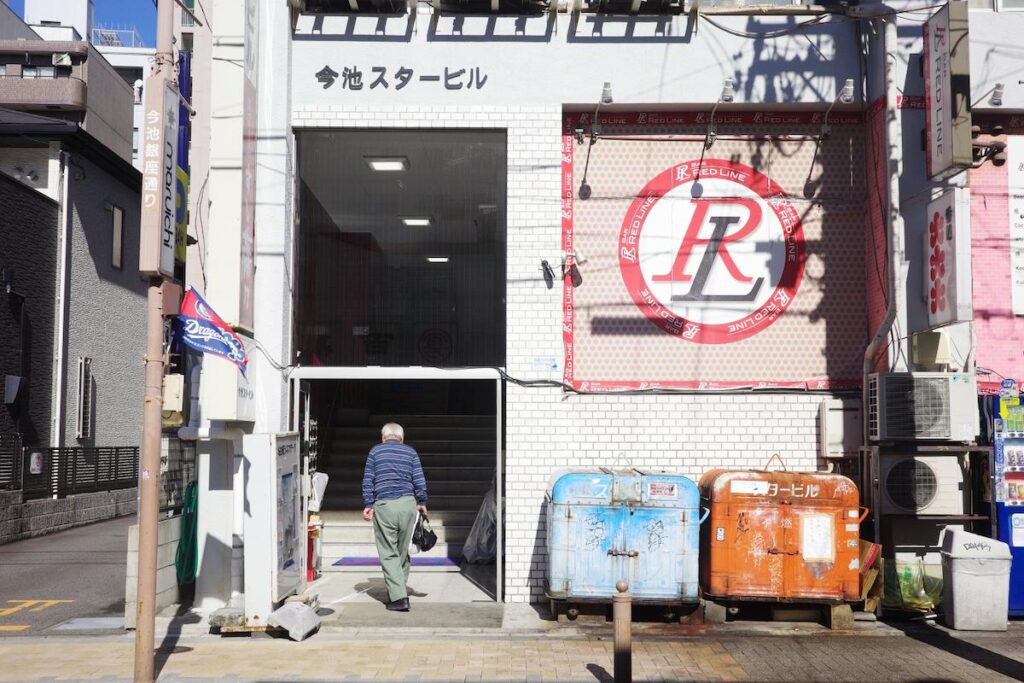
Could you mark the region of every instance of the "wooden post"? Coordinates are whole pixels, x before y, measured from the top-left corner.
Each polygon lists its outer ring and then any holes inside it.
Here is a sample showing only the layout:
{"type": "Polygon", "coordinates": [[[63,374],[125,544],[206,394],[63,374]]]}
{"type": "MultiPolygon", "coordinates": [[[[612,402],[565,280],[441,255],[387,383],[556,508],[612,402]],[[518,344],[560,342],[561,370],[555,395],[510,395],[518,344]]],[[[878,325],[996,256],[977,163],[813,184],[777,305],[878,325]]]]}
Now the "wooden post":
{"type": "Polygon", "coordinates": [[[631,596],[628,592],[628,582],[623,579],[615,583],[618,593],[613,596],[614,650],[614,683],[632,683],[631,640],[631,596]]]}

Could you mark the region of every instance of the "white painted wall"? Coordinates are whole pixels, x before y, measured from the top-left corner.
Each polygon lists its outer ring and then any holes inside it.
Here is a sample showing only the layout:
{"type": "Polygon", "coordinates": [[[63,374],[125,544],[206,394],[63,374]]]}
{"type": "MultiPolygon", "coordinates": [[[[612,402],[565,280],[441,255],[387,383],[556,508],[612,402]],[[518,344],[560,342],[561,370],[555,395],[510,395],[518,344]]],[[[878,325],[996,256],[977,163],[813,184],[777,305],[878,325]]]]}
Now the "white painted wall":
{"type": "Polygon", "coordinates": [[[78,33],[82,40],[90,40],[91,31],[93,24],[94,5],[92,0],[24,0],[24,21],[28,24],[41,24],[45,22],[58,22],[66,26],[72,26],[78,33]]]}
{"type": "MultiPolygon", "coordinates": [[[[149,77],[155,52],[155,48],[144,48],[110,47],[97,45],[96,48],[113,67],[118,68],[127,67],[141,69],[143,83],[149,77]]],[[[143,121],[144,113],[143,102],[146,88],[143,86],[141,99],[133,105],[133,131],[142,131],[144,127],[143,121]]],[[[137,150],[133,156],[133,165],[141,171],[142,167],[141,158],[141,150],[137,150]]]]}
{"type": "MultiPolygon", "coordinates": [[[[420,14],[414,29],[407,17],[345,16],[302,16],[293,41],[292,90],[296,103],[327,105],[442,105],[463,106],[505,104],[528,106],[596,103],[605,80],[612,83],[617,104],[663,103],[683,106],[717,101],[725,78],[734,79],[736,105],[787,104],[819,105],[833,101],[847,78],[859,79],[859,62],[853,22],[827,24],[805,33],[758,41],[737,37],[702,22],[695,33],[687,17],[602,17],[585,14],[574,28],[568,15],[559,15],[557,29],[544,17],[441,17],[434,26],[430,14],[420,14]],[[358,92],[343,88],[341,77],[327,90],[314,75],[327,64],[341,75],[345,67],[357,67],[363,72],[364,88],[358,92]],[[463,84],[477,67],[488,78],[482,88],[445,89],[445,68],[451,73],[464,68],[463,84]],[[386,67],[390,88],[372,88],[374,66],[386,67]],[[394,74],[403,66],[414,69],[414,79],[399,91],[394,74]],[[419,82],[420,75],[440,75],[441,82],[419,82]]],[[[763,17],[715,17],[715,21],[736,30],[757,32],[784,29],[805,18],[763,17]]]]}
{"type": "MultiPolygon", "coordinates": [[[[211,90],[210,117],[209,229],[207,235],[206,300],[228,323],[238,323],[239,237],[241,226],[241,187],[243,74],[242,67],[243,56],[244,0],[226,0],[217,3],[217,19],[213,27],[213,43],[211,63],[211,82],[217,85],[211,90]]],[[[268,94],[265,100],[270,101],[275,96],[268,94]]],[[[211,415],[204,405],[204,414],[211,415]]]]}
{"type": "Polygon", "coordinates": [[[259,63],[257,90],[262,93],[275,93],[276,97],[260,99],[258,113],[255,227],[256,238],[255,335],[265,351],[255,351],[250,360],[253,382],[259,389],[256,401],[256,432],[282,431],[288,427],[288,388],[281,371],[275,368],[267,356],[280,366],[287,366],[292,355],[291,326],[280,322],[291,320],[294,283],[291,265],[293,261],[293,189],[294,147],[291,126],[291,94],[289,89],[291,48],[290,13],[286,3],[261,3],[260,12],[259,63]]]}

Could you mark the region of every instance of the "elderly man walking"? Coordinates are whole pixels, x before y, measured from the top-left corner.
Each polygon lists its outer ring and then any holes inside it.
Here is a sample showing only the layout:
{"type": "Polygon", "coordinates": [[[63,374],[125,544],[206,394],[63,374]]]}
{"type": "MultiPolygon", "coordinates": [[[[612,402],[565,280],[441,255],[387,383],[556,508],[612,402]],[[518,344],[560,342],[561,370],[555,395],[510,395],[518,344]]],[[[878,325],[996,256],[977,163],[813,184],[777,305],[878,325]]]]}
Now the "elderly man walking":
{"type": "Polygon", "coordinates": [[[375,539],[388,593],[387,609],[393,611],[409,611],[407,584],[410,568],[408,548],[414,530],[417,511],[427,514],[427,500],[426,483],[418,453],[404,442],[404,431],[400,424],[386,423],[381,430],[382,440],[369,451],[363,479],[364,519],[373,522],[375,539]]]}

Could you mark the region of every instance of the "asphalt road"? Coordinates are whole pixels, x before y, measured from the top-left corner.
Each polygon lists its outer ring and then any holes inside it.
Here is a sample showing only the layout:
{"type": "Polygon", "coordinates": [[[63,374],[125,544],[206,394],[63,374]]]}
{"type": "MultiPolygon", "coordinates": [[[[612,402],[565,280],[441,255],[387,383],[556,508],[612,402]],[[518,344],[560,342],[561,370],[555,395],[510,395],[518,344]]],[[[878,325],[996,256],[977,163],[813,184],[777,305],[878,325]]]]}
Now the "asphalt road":
{"type": "MultiPolygon", "coordinates": [[[[123,617],[128,528],[136,520],[133,515],[0,546],[0,636],[38,635],[69,620],[84,617],[106,617],[93,625],[110,626],[110,617],[123,617]]],[[[53,633],[71,634],[75,632],[61,629],[53,633]]]]}

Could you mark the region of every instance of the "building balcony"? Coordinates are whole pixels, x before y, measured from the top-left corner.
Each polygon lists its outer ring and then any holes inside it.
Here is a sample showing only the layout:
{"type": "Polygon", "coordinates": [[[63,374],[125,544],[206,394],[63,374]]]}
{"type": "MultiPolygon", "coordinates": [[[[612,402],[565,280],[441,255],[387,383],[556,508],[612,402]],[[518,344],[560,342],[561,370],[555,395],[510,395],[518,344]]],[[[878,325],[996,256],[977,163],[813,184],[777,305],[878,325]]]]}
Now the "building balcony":
{"type": "Polygon", "coordinates": [[[73,77],[43,78],[22,78],[18,76],[0,76],[0,106],[19,109],[30,108],[51,108],[77,110],[86,110],[87,86],[83,80],[73,77]]]}

